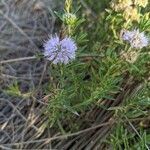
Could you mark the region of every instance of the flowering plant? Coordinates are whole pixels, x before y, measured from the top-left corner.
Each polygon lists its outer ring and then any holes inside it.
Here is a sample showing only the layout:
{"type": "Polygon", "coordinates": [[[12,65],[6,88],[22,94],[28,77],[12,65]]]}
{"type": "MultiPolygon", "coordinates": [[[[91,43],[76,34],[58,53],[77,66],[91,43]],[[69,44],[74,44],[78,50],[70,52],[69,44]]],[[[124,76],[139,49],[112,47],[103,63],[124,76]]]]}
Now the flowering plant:
{"type": "MultiPolygon", "coordinates": [[[[103,4],[108,7],[105,11],[99,12],[99,7],[95,10],[100,13],[95,14],[92,10],[88,9],[89,13],[83,9],[74,10],[72,0],[66,0],[65,6],[65,10],[63,14],[56,13],[62,22],[61,31],[63,33],[52,36],[44,43],[44,55],[48,60],[52,62],[49,69],[55,83],[55,85],[48,86],[47,92],[55,93],[49,97],[48,106],[45,114],[48,114],[51,125],[58,124],[62,130],[63,129],[59,121],[67,118],[69,121],[72,115],[79,118],[82,112],[89,109],[93,106],[102,106],[103,100],[114,100],[114,95],[120,92],[122,83],[124,83],[124,76],[127,74],[141,81],[146,78],[148,72],[147,67],[149,56],[149,38],[150,26],[149,13],[142,11],[148,3],[147,1],[118,0],[112,0],[109,7],[107,2],[103,4]],[[83,17],[83,11],[85,15],[83,17]]],[[[93,5],[90,1],[89,4],[93,5]]]]}

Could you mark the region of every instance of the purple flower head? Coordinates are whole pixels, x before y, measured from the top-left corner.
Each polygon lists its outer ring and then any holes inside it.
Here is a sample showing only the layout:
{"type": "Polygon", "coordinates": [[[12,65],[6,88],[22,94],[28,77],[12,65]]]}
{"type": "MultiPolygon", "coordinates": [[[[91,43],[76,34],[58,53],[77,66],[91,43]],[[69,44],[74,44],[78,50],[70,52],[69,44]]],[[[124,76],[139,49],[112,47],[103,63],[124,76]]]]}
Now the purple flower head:
{"type": "Polygon", "coordinates": [[[129,31],[124,31],[123,36],[122,34],[122,39],[126,41],[130,41],[132,39],[133,35],[134,34],[129,31]]]}
{"type": "Polygon", "coordinates": [[[75,59],[75,53],[77,49],[76,43],[75,43],[73,39],[69,37],[65,37],[64,39],[60,39],[56,34],[55,36],[51,36],[47,42],[45,42],[44,47],[44,55],[47,59],[51,61],[55,64],[62,63],[66,64],[70,61],[74,59],[75,59]]]}
{"type": "Polygon", "coordinates": [[[124,34],[122,35],[122,39],[129,42],[132,48],[135,48],[140,49],[149,45],[149,39],[145,36],[144,32],[142,32],[140,33],[138,29],[136,31],[136,29],[132,31],[126,31],[128,30],[124,31],[124,34]]]}

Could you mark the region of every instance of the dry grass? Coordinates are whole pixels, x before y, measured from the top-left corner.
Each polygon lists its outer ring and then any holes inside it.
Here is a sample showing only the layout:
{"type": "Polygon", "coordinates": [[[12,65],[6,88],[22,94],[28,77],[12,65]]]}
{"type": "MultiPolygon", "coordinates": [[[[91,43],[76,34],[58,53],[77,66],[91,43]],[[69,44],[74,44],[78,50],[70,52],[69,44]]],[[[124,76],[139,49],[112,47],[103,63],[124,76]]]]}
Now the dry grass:
{"type": "MultiPolygon", "coordinates": [[[[31,96],[27,98],[11,96],[1,90],[7,88],[12,84],[10,83],[19,82],[19,87],[22,93],[35,91],[36,84],[38,85],[42,75],[41,70],[43,70],[45,66],[45,62],[41,61],[31,60],[28,59],[24,61],[23,60],[19,61],[18,58],[23,57],[27,57],[35,55],[37,52],[42,50],[43,41],[47,38],[48,34],[55,32],[54,30],[55,18],[52,10],[61,7],[62,4],[55,1],[49,0],[39,1],[41,0],[2,0],[0,3],[0,61],[4,61],[7,60],[8,62],[0,65],[0,131],[0,148],[5,149],[38,149],[43,148],[50,149],[52,144],[47,144],[45,140],[42,144],[35,143],[37,144],[17,144],[13,145],[13,143],[22,143],[26,141],[31,141],[36,139],[50,138],[51,136],[50,130],[46,128],[47,122],[47,118],[42,115],[43,104],[42,102],[38,102],[34,96],[31,96]],[[10,62],[11,59],[16,59],[16,62],[10,62]]],[[[40,92],[40,86],[39,89],[40,92]]]]}

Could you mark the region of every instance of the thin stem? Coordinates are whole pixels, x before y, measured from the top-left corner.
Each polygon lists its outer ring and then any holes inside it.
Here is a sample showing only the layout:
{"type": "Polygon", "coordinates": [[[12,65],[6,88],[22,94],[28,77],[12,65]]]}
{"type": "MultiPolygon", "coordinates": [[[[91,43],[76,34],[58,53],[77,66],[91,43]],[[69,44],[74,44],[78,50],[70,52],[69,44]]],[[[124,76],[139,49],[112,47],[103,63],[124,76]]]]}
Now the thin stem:
{"type": "Polygon", "coordinates": [[[24,61],[37,59],[37,57],[36,56],[33,56],[29,57],[24,57],[13,59],[6,60],[0,61],[0,64],[12,63],[13,62],[24,61]]]}

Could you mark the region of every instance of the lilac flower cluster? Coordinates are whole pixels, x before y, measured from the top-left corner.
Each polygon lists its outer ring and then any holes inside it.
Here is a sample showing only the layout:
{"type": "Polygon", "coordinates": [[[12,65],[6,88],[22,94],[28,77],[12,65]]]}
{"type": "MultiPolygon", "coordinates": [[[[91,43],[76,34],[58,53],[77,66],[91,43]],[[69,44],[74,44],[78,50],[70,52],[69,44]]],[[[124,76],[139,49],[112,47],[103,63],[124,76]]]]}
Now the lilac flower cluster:
{"type": "Polygon", "coordinates": [[[149,42],[148,38],[144,35],[144,32],[142,32],[140,33],[138,29],[137,30],[129,31],[126,30],[126,32],[125,30],[122,36],[122,39],[129,42],[132,48],[135,48],[140,49],[144,47],[148,46],[149,42]]]}
{"type": "Polygon", "coordinates": [[[47,59],[51,61],[55,64],[62,63],[66,64],[70,62],[71,60],[75,59],[75,53],[77,49],[76,43],[75,43],[73,39],[69,37],[64,37],[66,38],[60,39],[56,34],[55,36],[51,36],[47,42],[45,42],[44,47],[44,55],[47,59]]]}

